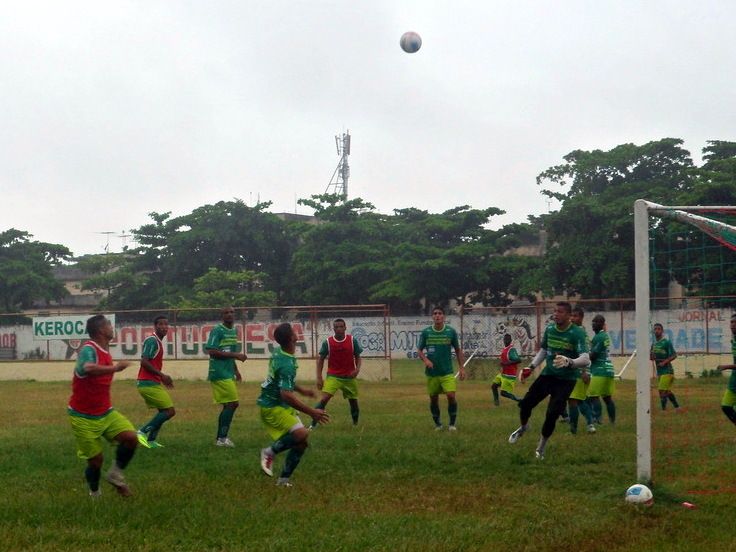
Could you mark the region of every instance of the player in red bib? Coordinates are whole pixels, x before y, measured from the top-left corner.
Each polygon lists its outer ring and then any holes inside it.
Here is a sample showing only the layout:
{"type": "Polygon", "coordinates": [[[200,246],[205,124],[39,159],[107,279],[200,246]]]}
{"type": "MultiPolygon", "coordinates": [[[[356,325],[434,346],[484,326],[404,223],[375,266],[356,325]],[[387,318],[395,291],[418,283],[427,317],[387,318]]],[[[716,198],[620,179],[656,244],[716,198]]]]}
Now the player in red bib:
{"type": "Polygon", "coordinates": [[[506,333],[503,338],[504,342],[504,347],[500,355],[501,372],[495,378],[492,384],[492,391],[494,403],[497,407],[500,404],[498,388],[501,387],[500,395],[517,402],[520,400],[514,395],[514,390],[517,379],[519,366],[521,358],[512,343],[512,336],[506,333]]]}
{"type": "Polygon", "coordinates": [[[115,335],[110,321],[102,315],[95,315],[87,320],[86,329],[91,339],[80,348],[73,375],[72,392],[68,407],[68,412],[76,442],[79,457],[87,461],[85,475],[89,488],[90,496],[97,498],[100,494],[99,485],[103,460],[102,439],[118,442],[114,464],[105,475],[106,480],[124,497],[132,494],[124,478],[123,471],[133,457],[138,441],[134,426],[120,413],[111,406],[110,389],[114,373],[124,370],[130,363],[125,360],[114,364],[109,351],[109,344],[115,335]]]}
{"type": "Polygon", "coordinates": [[[172,378],[163,372],[163,361],[164,349],[162,340],[167,336],[169,328],[167,316],[157,316],[154,320],[154,334],[147,337],[143,344],[140,367],[137,380],[137,389],[148,407],[157,410],[156,415],[139,429],[138,436],[140,444],[147,448],[159,448],[163,446],[156,440],[162,425],[175,415],[174,403],[166,389],[174,388],[172,378]]]}
{"type": "MultiPolygon", "coordinates": [[[[346,322],[339,318],[333,321],[334,335],[329,337],[322,343],[316,365],[316,376],[317,386],[323,393],[315,408],[319,410],[323,410],[332,397],[340,390],[349,402],[353,425],[357,425],[359,417],[358,392],[356,379],[360,371],[362,347],[352,335],[346,333],[346,322]],[[323,380],[322,376],[325,358],[328,359],[327,377],[323,380]]],[[[317,426],[314,419],[310,428],[317,426]]]]}

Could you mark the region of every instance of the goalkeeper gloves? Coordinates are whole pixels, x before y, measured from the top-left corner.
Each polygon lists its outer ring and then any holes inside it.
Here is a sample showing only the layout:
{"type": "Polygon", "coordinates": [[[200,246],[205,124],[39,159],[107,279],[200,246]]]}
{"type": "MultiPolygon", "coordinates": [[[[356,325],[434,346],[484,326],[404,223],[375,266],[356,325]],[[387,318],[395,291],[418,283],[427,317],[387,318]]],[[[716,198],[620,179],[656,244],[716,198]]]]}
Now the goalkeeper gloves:
{"type": "Polygon", "coordinates": [[[572,364],[572,360],[565,356],[557,354],[553,361],[553,366],[556,368],[569,368],[572,364]]]}

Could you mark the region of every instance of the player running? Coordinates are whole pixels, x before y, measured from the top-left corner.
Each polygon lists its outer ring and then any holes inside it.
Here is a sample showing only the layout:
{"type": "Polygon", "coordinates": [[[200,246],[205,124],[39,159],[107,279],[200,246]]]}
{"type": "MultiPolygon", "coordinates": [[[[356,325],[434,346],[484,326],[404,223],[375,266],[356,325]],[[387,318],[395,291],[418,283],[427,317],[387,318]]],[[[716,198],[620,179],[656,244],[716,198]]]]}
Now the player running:
{"type": "Polygon", "coordinates": [[[277,485],[291,487],[290,478],[300,461],[307,447],[309,433],[297,415],[297,410],[310,416],[319,423],[325,424],[330,420],[325,410],[312,408],[297,399],[296,393],[312,397],[316,394],[310,389],[302,388],[295,383],[296,374],[298,367],[295,355],[297,337],[290,323],[282,323],[275,329],[274,338],[280,346],[273,351],[269,364],[268,374],[261,386],[262,390],[257,402],[260,407],[260,417],[268,433],[274,441],[270,446],[261,450],[261,469],[267,476],[273,476],[272,464],[276,454],[289,450],[280,476],[277,480],[277,485]]]}
{"type": "Polygon", "coordinates": [[[504,347],[500,354],[501,371],[494,379],[491,388],[495,407],[500,405],[498,388],[501,388],[500,395],[518,402],[519,400],[514,394],[515,386],[518,375],[519,366],[521,358],[512,343],[512,336],[506,333],[503,337],[504,347]]]}
{"type": "Polygon", "coordinates": [[[108,347],[115,334],[110,322],[104,315],[95,315],[87,320],[86,330],[91,339],[80,348],[73,375],[71,396],[68,407],[68,413],[76,443],[78,456],[87,461],[85,476],[91,497],[99,497],[101,493],[99,486],[103,457],[102,438],[109,442],[117,441],[115,462],[106,474],[105,479],[114,486],[119,494],[126,497],[132,494],[126,482],[123,471],[133,457],[138,443],[135,429],[131,422],[111,405],[110,389],[114,373],[124,370],[130,363],[123,360],[114,364],[108,347]]]}
{"type": "Polygon", "coordinates": [[[456,380],[453,374],[452,363],[452,350],[455,350],[459,366],[458,376],[460,380],[465,380],[464,361],[464,354],[459,345],[458,336],[456,330],[445,323],[445,313],[441,307],[435,307],[432,313],[433,325],[426,328],[420,334],[418,345],[418,355],[425,365],[425,374],[427,378],[427,387],[430,400],[430,411],[437,431],[442,430],[439,402],[439,394],[443,393],[447,395],[449,422],[448,431],[456,431],[457,403],[455,396],[456,388],[456,380]]]}
{"type": "MultiPolygon", "coordinates": [[[[320,400],[314,407],[319,410],[323,410],[335,394],[341,390],[344,398],[348,400],[353,425],[357,425],[359,416],[357,377],[360,371],[362,360],[360,356],[362,352],[362,348],[356,339],[351,335],[346,333],[346,323],[342,318],[334,319],[333,325],[334,335],[324,340],[321,346],[316,364],[316,386],[323,392],[320,400]],[[323,380],[323,370],[325,358],[328,359],[327,378],[323,380]]],[[[313,419],[310,429],[316,427],[316,421],[313,419]]]]}
{"type": "Polygon", "coordinates": [[[166,389],[174,387],[172,378],[163,372],[163,355],[164,351],[162,340],[167,336],[169,328],[167,316],[157,316],[154,320],[154,334],[144,340],[139,372],[137,379],[137,389],[148,407],[159,410],[152,419],[139,429],[137,433],[139,442],[146,448],[159,448],[163,446],[157,440],[158,434],[163,424],[175,415],[174,403],[166,389]]]}

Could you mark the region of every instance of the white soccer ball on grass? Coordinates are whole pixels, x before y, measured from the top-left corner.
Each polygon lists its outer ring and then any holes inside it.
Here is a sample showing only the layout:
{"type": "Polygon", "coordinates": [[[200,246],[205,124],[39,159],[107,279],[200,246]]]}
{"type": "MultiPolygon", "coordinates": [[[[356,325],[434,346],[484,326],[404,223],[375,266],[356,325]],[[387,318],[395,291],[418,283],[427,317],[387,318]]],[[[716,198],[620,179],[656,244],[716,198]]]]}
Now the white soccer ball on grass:
{"type": "Polygon", "coordinates": [[[640,484],[634,484],[628,488],[625,494],[625,499],[627,503],[639,505],[645,505],[650,506],[653,502],[653,493],[646,485],[640,484]]]}

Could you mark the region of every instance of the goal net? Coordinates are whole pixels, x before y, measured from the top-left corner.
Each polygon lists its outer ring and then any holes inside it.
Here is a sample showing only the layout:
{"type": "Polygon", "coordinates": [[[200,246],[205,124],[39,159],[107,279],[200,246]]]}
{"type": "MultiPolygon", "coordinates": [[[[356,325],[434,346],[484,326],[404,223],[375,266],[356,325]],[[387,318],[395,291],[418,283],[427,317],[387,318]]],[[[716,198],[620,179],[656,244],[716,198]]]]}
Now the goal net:
{"type": "Polygon", "coordinates": [[[700,206],[664,206],[638,199],[635,205],[635,259],[637,374],[637,476],[640,481],[654,481],[679,494],[700,494],[736,491],[736,476],[727,468],[732,459],[736,428],[723,413],[721,405],[731,372],[717,370],[719,364],[732,364],[730,319],[736,308],[736,207],[700,206]],[[656,366],[657,362],[649,359],[653,345],[659,359],[667,357],[667,341],[677,356],[670,366],[656,366]],[[666,377],[670,367],[675,376],[672,382],[666,377]]]}

